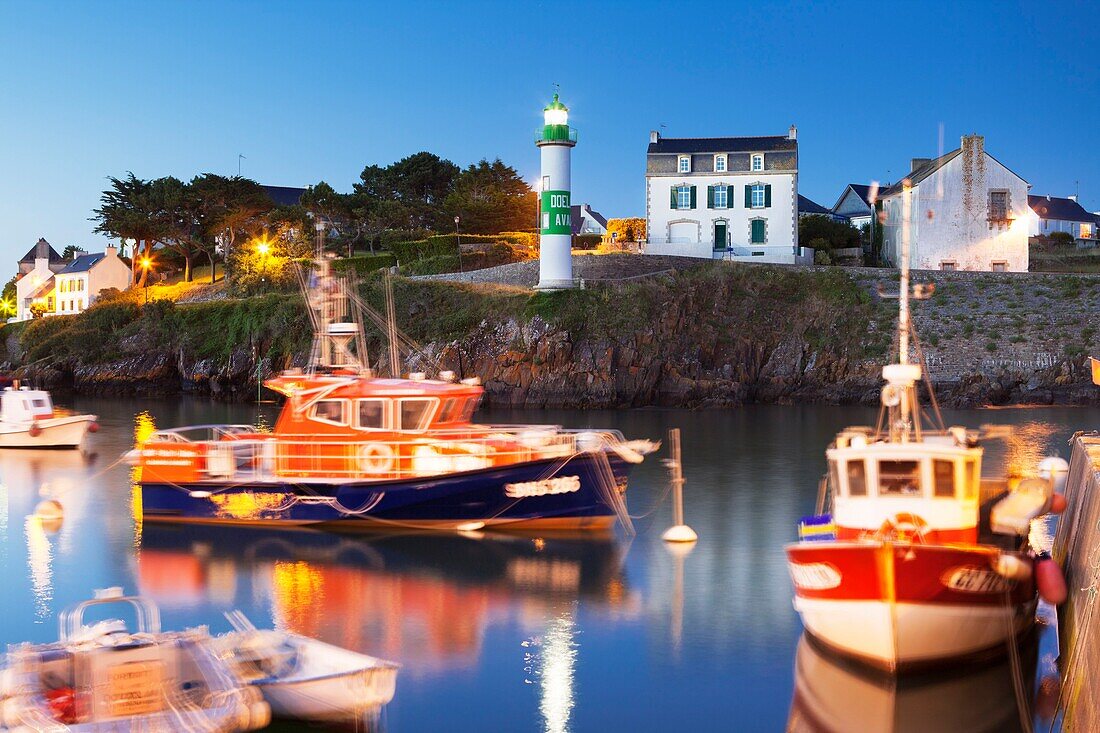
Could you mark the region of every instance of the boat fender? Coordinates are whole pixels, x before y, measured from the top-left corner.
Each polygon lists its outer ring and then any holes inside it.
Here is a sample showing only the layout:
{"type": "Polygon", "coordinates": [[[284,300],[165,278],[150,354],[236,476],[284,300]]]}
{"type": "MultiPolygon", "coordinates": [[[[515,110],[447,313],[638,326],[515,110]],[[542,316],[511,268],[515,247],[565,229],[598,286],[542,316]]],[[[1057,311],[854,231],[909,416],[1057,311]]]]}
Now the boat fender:
{"type": "Polygon", "coordinates": [[[1066,510],[1068,503],[1064,495],[1055,493],[1052,497],[1050,512],[1056,514],[1060,514],[1066,510]]]}
{"type": "Polygon", "coordinates": [[[1032,577],[1032,563],[1018,556],[1009,554],[1002,554],[997,557],[994,566],[995,571],[1004,578],[1016,581],[1025,581],[1032,577]]]}
{"type": "Polygon", "coordinates": [[[99,429],[98,422],[92,421],[88,427],[88,432],[93,433],[97,433],[99,429]]]}
{"type": "Polygon", "coordinates": [[[259,730],[265,728],[270,725],[272,718],[270,706],[266,702],[260,701],[248,704],[246,716],[248,719],[244,728],[247,730],[259,730]]]}
{"type": "Polygon", "coordinates": [[[394,451],[389,445],[381,443],[369,443],[360,447],[358,451],[358,464],[361,471],[368,474],[379,474],[386,473],[392,470],[394,459],[394,451]]]}
{"type": "Polygon", "coordinates": [[[1048,456],[1040,461],[1038,465],[1038,473],[1040,477],[1051,481],[1053,488],[1056,493],[1063,491],[1065,486],[1069,468],[1068,462],[1064,459],[1058,456],[1048,456]]]}
{"type": "Polygon", "coordinates": [[[1059,566],[1048,553],[1041,553],[1037,559],[1036,570],[1036,580],[1040,596],[1047,602],[1053,605],[1059,605],[1067,599],[1067,588],[1065,579],[1059,566]]]}
{"type": "Polygon", "coordinates": [[[887,518],[877,533],[880,537],[892,539],[903,542],[924,543],[928,524],[923,518],[918,515],[908,512],[896,513],[893,518],[887,518]]]}
{"type": "Polygon", "coordinates": [[[28,432],[30,437],[38,437],[42,431],[37,422],[33,422],[28,432]]]}

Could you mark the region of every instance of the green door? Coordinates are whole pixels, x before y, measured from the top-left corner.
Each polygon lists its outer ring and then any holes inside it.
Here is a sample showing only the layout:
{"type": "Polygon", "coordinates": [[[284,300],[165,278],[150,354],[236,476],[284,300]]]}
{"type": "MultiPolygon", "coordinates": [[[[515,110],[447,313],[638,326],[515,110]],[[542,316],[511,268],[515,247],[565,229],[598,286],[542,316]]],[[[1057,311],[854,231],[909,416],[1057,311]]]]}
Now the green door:
{"type": "Polygon", "coordinates": [[[763,244],[765,241],[765,222],[762,220],[753,220],[751,223],[751,242],[754,244],[763,244]]]}
{"type": "Polygon", "coordinates": [[[714,242],[713,246],[714,250],[725,250],[727,243],[727,224],[724,222],[717,222],[714,226],[714,242]]]}

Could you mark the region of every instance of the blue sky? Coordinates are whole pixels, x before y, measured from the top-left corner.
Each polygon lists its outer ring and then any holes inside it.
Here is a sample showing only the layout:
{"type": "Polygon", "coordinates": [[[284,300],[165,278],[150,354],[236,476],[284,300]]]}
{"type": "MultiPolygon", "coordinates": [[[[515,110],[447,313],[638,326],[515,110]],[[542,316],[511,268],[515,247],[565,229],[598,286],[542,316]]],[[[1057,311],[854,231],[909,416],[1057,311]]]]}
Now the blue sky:
{"type": "Polygon", "coordinates": [[[539,159],[531,137],[556,82],[581,137],[573,158],[573,197],[611,216],[644,214],[644,159],[649,130],[663,124],[666,136],[767,135],[799,125],[800,192],[830,207],[846,183],[897,179],[912,157],[936,155],[941,123],[947,150],[966,132],[985,134],[987,150],[1032,183],[1034,193],[1079,194],[1089,210],[1100,210],[1100,74],[1094,43],[1100,4],[926,3],[704,3],[348,2],[58,3],[0,0],[0,257],[12,262],[43,235],[59,249],[68,244],[103,247],[88,218],[109,175],[189,177],[207,171],[233,175],[243,153],[242,173],[270,185],[306,185],[322,180],[347,191],[366,163],[387,163],[424,148],[463,164],[498,156],[534,181],[539,159]]]}

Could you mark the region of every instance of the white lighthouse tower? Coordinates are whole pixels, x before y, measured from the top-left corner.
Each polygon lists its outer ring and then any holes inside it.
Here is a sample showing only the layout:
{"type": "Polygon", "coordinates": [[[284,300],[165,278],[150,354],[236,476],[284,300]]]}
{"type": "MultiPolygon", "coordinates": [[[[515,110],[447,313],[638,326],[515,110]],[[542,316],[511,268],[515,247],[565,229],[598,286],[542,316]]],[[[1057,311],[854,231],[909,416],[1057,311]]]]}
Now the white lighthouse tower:
{"type": "Polygon", "coordinates": [[[570,156],[577,139],[576,130],[568,125],[568,110],[555,93],[552,101],[544,110],[544,124],[537,136],[536,143],[541,151],[540,210],[540,268],[539,289],[561,289],[573,287],[571,248],[571,235],[570,156]]]}

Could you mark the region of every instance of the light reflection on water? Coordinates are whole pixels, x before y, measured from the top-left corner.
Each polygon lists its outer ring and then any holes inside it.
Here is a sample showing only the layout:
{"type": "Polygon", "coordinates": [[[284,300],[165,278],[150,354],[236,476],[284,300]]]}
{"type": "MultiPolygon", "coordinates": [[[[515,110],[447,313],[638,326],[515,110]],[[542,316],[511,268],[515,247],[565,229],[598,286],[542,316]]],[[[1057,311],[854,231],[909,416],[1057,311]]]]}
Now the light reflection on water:
{"type": "MultiPolygon", "coordinates": [[[[101,586],[120,585],[147,593],[161,605],[166,628],[206,623],[216,632],[228,629],[221,611],[239,607],[259,625],[274,625],[403,663],[396,698],[387,711],[387,731],[521,731],[652,730],[782,730],[790,721],[800,627],[793,611],[782,546],[793,538],[796,519],[812,511],[826,443],[844,425],[874,421],[876,410],[822,406],[762,407],[717,411],[490,412],[485,420],[618,428],[631,437],[663,438],[670,427],[681,427],[684,449],[686,520],[701,537],[688,557],[673,555],[658,538],[671,519],[667,504],[637,521],[639,536],[614,542],[498,535],[420,534],[353,536],[303,532],[143,525],[133,511],[141,504],[126,466],[112,463],[155,426],[273,420],[274,406],[80,400],[72,406],[99,414],[103,429],[91,439],[97,458],[90,465],[71,452],[0,454],[0,581],[5,589],[2,643],[55,639],[56,613],[101,586]],[[57,534],[39,533],[27,521],[44,485],[65,505],[65,521],[57,534]]],[[[986,468],[1022,466],[1064,446],[1071,432],[1100,424],[1100,410],[1046,408],[948,413],[947,420],[973,427],[992,422],[1014,425],[1012,441],[987,451],[986,468]]],[[[631,477],[631,513],[644,515],[667,488],[665,468],[649,459],[631,477]]],[[[888,695],[883,704],[907,715],[888,695]]]]}

